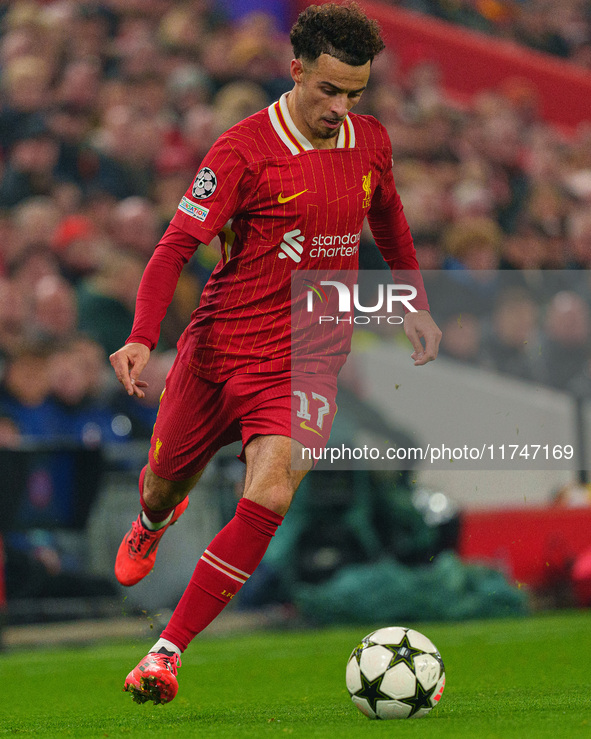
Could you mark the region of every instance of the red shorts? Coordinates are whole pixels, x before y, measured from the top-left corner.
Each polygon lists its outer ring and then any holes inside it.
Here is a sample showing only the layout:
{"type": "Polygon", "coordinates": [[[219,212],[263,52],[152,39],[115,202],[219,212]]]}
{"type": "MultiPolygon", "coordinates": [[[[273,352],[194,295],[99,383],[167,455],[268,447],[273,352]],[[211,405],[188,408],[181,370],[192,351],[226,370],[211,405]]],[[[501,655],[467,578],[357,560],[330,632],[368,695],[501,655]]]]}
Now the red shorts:
{"type": "Polygon", "coordinates": [[[322,449],[327,445],[336,409],[337,380],[334,376],[290,373],[264,373],[238,374],[221,383],[210,382],[196,375],[177,359],[168,375],[152,437],[149,457],[151,469],[159,476],[169,480],[184,480],[201,471],[221,447],[242,439],[242,452],[240,456],[244,461],[244,449],[251,439],[259,435],[282,435],[294,439],[309,449],[322,449]]]}

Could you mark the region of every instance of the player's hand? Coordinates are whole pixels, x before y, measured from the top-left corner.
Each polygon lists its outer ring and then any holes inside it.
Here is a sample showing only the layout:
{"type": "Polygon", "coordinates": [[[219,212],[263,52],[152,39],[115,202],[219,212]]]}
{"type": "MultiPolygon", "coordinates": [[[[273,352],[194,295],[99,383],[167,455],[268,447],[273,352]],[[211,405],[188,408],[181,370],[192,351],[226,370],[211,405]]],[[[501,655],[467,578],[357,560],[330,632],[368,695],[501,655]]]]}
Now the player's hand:
{"type": "Polygon", "coordinates": [[[415,366],[423,365],[434,360],[437,356],[442,333],[432,318],[429,312],[424,310],[413,312],[409,312],[405,315],[404,324],[404,330],[414,349],[411,357],[414,361],[415,366]]]}
{"type": "Polygon", "coordinates": [[[118,379],[130,396],[136,395],[139,399],[146,396],[142,388],[148,387],[148,383],[139,379],[141,373],[147,364],[150,357],[150,349],[142,343],[128,343],[109,357],[112,366],[118,379]]]}

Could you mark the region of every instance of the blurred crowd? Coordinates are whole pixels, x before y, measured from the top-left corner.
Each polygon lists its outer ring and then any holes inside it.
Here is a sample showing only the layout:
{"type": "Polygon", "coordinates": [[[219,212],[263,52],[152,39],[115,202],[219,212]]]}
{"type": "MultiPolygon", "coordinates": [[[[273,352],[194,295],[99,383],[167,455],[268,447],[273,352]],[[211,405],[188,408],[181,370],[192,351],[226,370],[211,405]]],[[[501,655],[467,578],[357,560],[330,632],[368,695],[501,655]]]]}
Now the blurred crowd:
{"type": "Polygon", "coordinates": [[[585,0],[503,0],[389,0],[394,4],[433,15],[444,20],[462,25],[474,30],[497,36],[523,44],[533,49],[558,56],[587,68],[591,68],[591,5],[585,0]]]}
{"type": "Polygon", "coordinates": [[[142,271],[204,155],[218,135],[236,122],[265,106],[289,86],[281,76],[289,69],[289,41],[276,30],[274,18],[256,13],[231,22],[225,14],[227,3],[199,0],[183,3],[168,0],[30,1],[0,3],[0,445],[15,446],[24,438],[71,438],[90,444],[149,437],[165,377],[173,358],[176,342],[199,298],[201,288],[219,257],[216,245],[201,248],[181,277],[174,301],[164,321],[159,348],[146,370],[149,392],[144,401],[129,400],[113,379],[107,356],[123,344],[131,329],[135,297],[142,271]]]}
{"type": "Polygon", "coordinates": [[[573,392],[588,394],[590,387],[591,286],[587,275],[591,262],[591,118],[569,134],[558,130],[541,119],[538,92],[527,80],[516,78],[476,95],[467,108],[455,105],[442,89],[438,67],[431,60],[419,61],[405,77],[398,72],[395,57],[388,50],[375,61],[370,88],[361,104],[387,126],[393,146],[395,179],[415,241],[421,269],[426,270],[432,309],[443,331],[442,353],[458,360],[573,392]]]}
{"type": "MultiPolygon", "coordinates": [[[[106,358],[126,340],[132,324],[135,295],[145,265],[209,147],[223,130],[273,101],[292,86],[288,74],[292,48],[274,17],[255,11],[230,20],[226,4],[215,0],[51,0],[0,2],[0,446],[18,445],[22,437],[73,438],[88,444],[149,437],[165,375],[173,359],[175,343],[197,303],[203,285],[219,256],[217,243],[201,247],[185,269],[162,329],[160,346],[145,371],[151,389],[144,401],[129,400],[114,380],[106,358]]],[[[480,94],[469,109],[459,109],[447,99],[434,65],[420,62],[403,78],[391,50],[378,57],[358,112],[375,114],[388,128],[393,144],[395,176],[424,270],[445,270],[467,290],[474,281],[478,296],[489,295],[487,306],[471,311],[448,304],[440,317],[446,337],[441,351],[455,358],[566,388],[586,381],[591,292],[583,276],[591,261],[591,127],[583,124],[569,139],[539,119],[536,91],[520,80],[480,94]],[[529,276],[509,285],[511,311],[506,306],[505,283],[490,279],[485,291],[475,273],[494,275],[498,269],[529,276]],[[578,277],[556,285],[556,296],[530,276],[568,269],[578,277]],[[569,354],[568,371],[548,368],[551,343],[569,354]]],[[[484,8],[482,2],[425,3],[425,6],[484,8]]],[[[582,3],[567,2],[573,13],[582,3]]],[[[513,5],[546,7],[539,2],[513,5]]]]}

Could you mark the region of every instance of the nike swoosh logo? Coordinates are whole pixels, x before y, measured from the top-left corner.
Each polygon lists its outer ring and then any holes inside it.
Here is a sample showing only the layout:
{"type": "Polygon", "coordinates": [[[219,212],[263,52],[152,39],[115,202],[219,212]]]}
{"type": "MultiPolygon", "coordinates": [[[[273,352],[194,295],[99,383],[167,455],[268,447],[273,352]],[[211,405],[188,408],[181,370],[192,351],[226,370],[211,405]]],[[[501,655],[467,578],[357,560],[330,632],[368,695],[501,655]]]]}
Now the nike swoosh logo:
{"type": "Polygon", "coordinates": [[[305,421],[300,422],[300,426],[302,429],[310,431],[322,437],[321,433],[315,429],[308,426],[305,421]]]}
{"type": "Polygon", "coordinates": [[[278,202],[281,204],[288,202],[294,199],[307,192],[309,190],[307,189],[293,195],[285,197],[281,193],[278,197],[278,202]]]}

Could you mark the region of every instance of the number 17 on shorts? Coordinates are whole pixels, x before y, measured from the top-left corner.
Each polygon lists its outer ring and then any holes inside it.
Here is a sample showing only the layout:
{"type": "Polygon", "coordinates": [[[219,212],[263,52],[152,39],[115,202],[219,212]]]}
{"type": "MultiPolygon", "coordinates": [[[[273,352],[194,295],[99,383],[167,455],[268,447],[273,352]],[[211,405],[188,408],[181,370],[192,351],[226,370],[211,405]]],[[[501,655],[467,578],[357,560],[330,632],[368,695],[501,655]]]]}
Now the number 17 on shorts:
{"type": "Polygon", "coordinates": [[[291,416],[292,438],[300,442],[310,453],[304,456],[304,462],[319,458],[319,451],[324,449],[329,439],[333,421],[337,410],[336,399],[336,377],[310,376],[309,380],[296,379],[292,379],[292,412],[291,416]]]}

